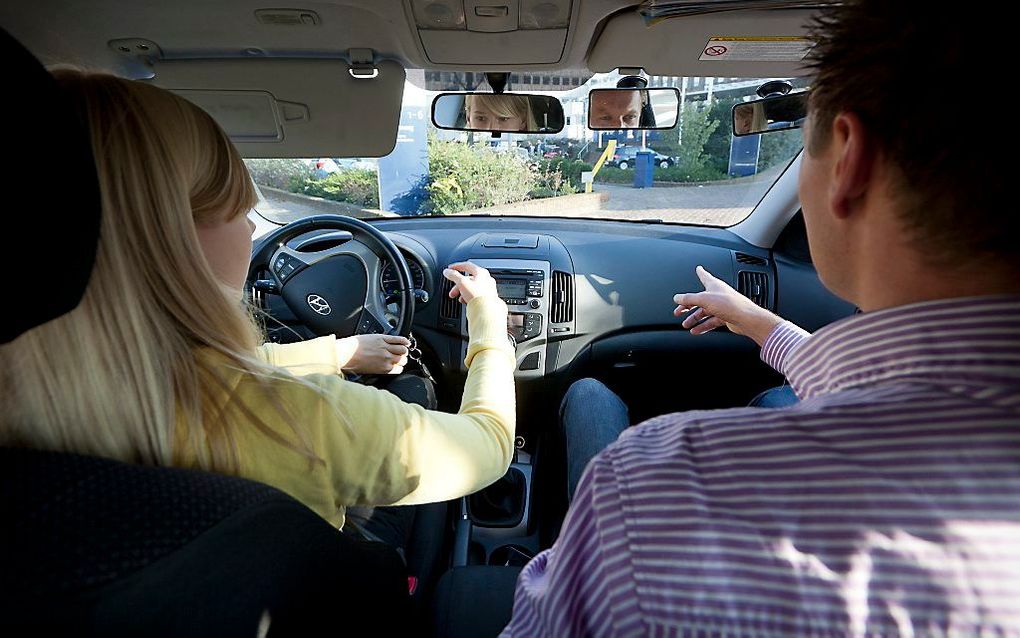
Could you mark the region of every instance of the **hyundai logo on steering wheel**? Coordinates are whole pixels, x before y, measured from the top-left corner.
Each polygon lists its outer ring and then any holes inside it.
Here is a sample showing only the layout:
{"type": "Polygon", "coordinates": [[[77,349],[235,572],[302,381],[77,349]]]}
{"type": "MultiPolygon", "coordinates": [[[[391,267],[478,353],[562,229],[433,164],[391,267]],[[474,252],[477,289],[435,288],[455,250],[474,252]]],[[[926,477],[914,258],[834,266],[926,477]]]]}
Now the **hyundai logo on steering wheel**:
{"type": "Polygon", "coordinates": [[[321,315],[329,315],[332,310],[328,302],[322,297],[316,294],[309,294],[306,299],[307,303],[312,310],[321,315]]]}

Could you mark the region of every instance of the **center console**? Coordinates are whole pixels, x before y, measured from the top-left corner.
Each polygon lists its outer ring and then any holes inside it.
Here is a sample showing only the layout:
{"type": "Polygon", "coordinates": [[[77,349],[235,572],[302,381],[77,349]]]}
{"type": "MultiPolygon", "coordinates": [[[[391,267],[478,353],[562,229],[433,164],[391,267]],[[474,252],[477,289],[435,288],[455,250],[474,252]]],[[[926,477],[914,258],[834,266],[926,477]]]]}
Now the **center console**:
{"type": "MultiPolygon", "coordinates": [[[[487,269],[496,282],[498,294],[508,306],[507,330],[516,343],[515,379],[519,382],[535,382],[544,379],[547,370],[555,370],[557,349],[561,341],[575,335],[574,272],[570,255],[561,242],[551,235],[508,232],[488,232],[475,235],[463,241],[449,257],[450,262],[469,261],[487,269]]],[[[518,447],[508,472],[499,480],[478,492],[461,499],[453,557],[454,565],[524,565],[539,549],[538,527],[532,519],[534,466],[523,437],[518,437],[518,447]]],[[[468,330],[465,313],[452,311],[446,314],[440,311],[440,327],[461,334],[461,366],[466,355],[468,330]]]]}
{"type": "Polygon", "coordinates": [[[538,537],[531,520],[533,477],[533,467],[530,456],[519,449],[508,471],[502,478],[482,490],[461,499],[453,553],[453,566],[480,565],[523,566],[539,551],[538,537]]]}
{"type": "MultiPolygon", "coordinates": [[[[535,378],[544,376],[548,339],[546,335],[549,323],[551,267],[549,261],[520,259],[481,259],[473,258],[472,262],[487,269],[496,281],[498,294],[506,302],[509,312],[507,322],[508,333],[515,339],[517,346],[516,377],[521,378],[535,378]]],[[[467,336],[466,319],[461,325],[462,335],[467,336]]],[[[464,344],[465,356],[467,343],[465,339],[464,344]]]]}

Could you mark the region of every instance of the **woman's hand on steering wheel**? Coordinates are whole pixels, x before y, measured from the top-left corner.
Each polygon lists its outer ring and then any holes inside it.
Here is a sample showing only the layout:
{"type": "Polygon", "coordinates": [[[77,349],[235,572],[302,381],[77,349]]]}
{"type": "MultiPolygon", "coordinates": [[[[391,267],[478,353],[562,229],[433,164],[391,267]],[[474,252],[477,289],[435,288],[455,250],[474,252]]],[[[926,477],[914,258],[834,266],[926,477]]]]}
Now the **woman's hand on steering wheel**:
{"type": "Polygon", "coordinates": [[[338,339],[336,343],[337,355],[340,366],[345,371],[358,374],[400,374],[407,364],[410,341],[402,336],[375,334],[364,334],[338,339]]]}

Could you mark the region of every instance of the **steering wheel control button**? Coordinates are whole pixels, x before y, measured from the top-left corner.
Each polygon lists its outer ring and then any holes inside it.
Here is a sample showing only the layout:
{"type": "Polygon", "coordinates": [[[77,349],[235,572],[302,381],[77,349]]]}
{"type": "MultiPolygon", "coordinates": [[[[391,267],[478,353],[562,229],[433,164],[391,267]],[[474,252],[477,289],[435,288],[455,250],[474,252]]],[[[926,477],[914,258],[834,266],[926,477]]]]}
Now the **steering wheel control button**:
{"type": "Polygon", "coordinates": [[[281,253],[276,259],[273,264],[274,271],[280,281],[283,282],[293,274],[302,265],[301,261],[289,255],[281,253]]]}
{"type": "Polygon", "coordinates": [[[537,351],[529,354],[524,358],[519,367],[519,370],[526,371],[539,370],[540,355],[537,351]]]}
{"type": "Polygon", "coordinates": [[[373,316],[366,312],[363,317],[358,327],[357,332],[360,334],[378,334],[386,332],[383,327],[379,322],[375,320],[373,316]]]}
{"type": "Polygon", "coordinates": [[[332,309],[328,302],[321,296],[317,294],[309,294],[306,299],[307,303],[312,310],[320,315],[327,316],[332,313],[332,309]]]}

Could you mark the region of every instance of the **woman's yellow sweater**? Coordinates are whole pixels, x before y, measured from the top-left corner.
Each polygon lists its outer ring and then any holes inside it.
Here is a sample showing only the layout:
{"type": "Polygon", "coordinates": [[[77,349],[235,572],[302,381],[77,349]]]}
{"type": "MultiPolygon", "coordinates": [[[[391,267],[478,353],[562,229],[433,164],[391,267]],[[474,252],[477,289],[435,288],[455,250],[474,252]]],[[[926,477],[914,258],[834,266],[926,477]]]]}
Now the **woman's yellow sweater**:
{"type": "MultiPolygon", "coordinates": [[[[290,494],[338,527],[343,525],[346,505],[423,504],[455,498],[474,492],[503,476],[511,460],[515,433],[514,352],[506,337],[506,305],[497,297],[480,297],[466,304],[470,337],[466,359],[469,370],[458,414],[431,411],[406,403],[385,391],[345,380],[337,364],[335,337],[330,336],[295,344],[267,344],[260,349],[260,358],[299,377],[314,388],[288,378],[259,379],[229,366],[225,360],[221,368],[230,392],[222,392],[222,405],[210,406],[231,422],[245,422],[245,410],[251,411],[276,433],[292,442],[295,434],[283,419],[286,412],[307,436],[313,451],[323,462],[310,462],[306,456],[285,446],[253,426],[236,429],[240,476],[270,484],[290,494]]],[[[197,456],[182,427],[178,427],[176,441],[179,463],[197,466],[197,456]]],[[[202,351],[201,356],[214,358],[222,356],[210,351],[202,351]]]]}

